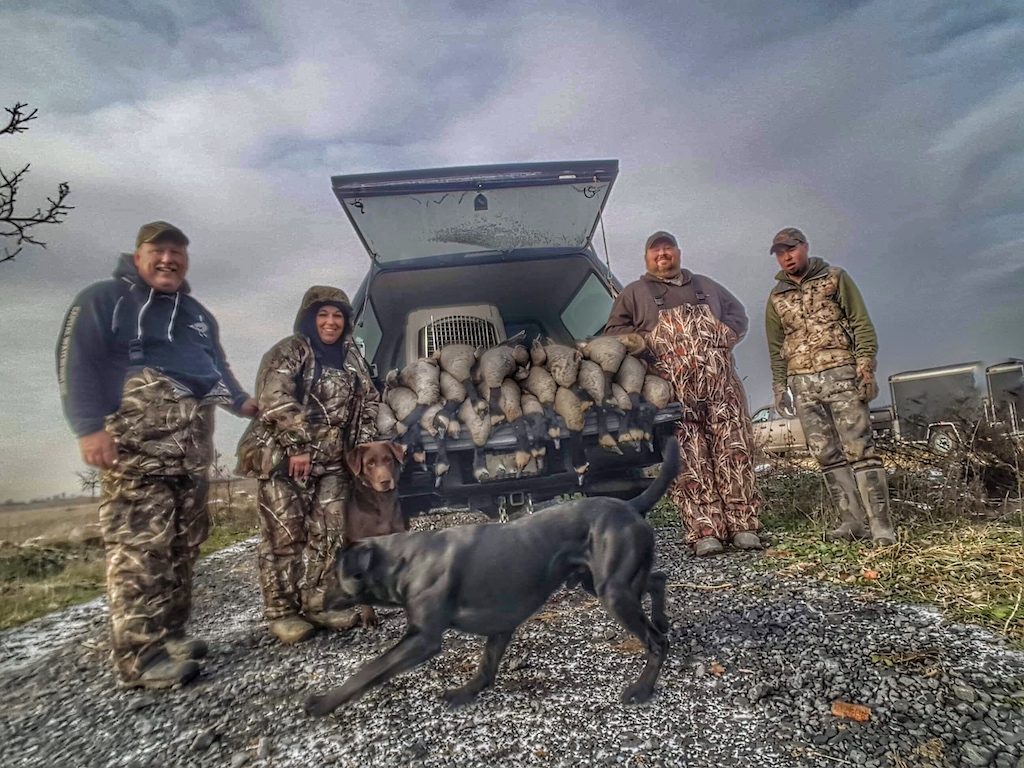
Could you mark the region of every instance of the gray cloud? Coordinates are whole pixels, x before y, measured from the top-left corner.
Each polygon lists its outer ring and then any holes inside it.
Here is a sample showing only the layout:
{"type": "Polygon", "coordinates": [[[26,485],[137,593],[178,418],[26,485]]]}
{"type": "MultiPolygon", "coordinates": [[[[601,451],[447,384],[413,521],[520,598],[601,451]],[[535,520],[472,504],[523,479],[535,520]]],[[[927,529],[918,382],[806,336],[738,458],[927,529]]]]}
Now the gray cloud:
{"type": "MultiPolygon", "coordinates": [[[[773,231],[790,224],[806,229],[816,253],[847,268],[862,287],[881,337],[880,374],[962,360],[1022,356],[1022,217],[1024,15],[1018,6],[945,2],[638,3],[600,2],[487,7],[458,2],[422,4],[356,3],[310,12],[305,3],[53,2],[4,4],[0,21],[10,40],[0,75],[22,89],[7,96],[41,107],[40,119],[22,137],[3,137],[4,165],[33,162],[33,198],[67,178],[77,207],[65,224],[48,232],[49,248],[0,267],[0,323],[4,358],[16,362],[0,381],[0,498],[73,489],[76,448],[59,415],[52,363],[57,327],[70,300],[83,285],[106,276],[142,221],[165,217],[186,229],[193,241],[190,282],[221,322],[226,349],[243,381],[251,382],[261,353],[290,328],[294,305],[309,283],[332,283],[354,292],[368,263],[330,191],[330,174],[454,164],[603,157],[619,157],[622,171],[605,215],[612,267],[624,281],[639,276],[641,240],[661,226],[679,234],[687,264],[724,282],[747,304],[753,325],[737,356],[754,404],[768,397],[767,362],[760,317],[776,266],[766,250],[773,231]]],[[[242,423],[226,415],[218,422],[220,449],[229,453],[242,423]]]]}

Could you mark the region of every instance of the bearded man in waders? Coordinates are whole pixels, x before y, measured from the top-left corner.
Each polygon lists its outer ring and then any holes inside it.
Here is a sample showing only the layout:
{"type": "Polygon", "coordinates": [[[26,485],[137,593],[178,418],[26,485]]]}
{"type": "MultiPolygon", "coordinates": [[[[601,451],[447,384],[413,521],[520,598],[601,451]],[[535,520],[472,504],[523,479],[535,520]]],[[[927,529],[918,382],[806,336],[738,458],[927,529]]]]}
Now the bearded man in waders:
{"type": "Polygon", "coordinates": [[[707,277],[680,268],[680,252],[675,236],[661,230],[648,237],[645,247],[646,274],[626,287],[614,303],[604,334],[639,334],[658,374],[671,382],[684,414],[676,430],[683,468],[667,495],[678,508],[687,540],[698,557],[721,553],[727,541],[738,549],[759,549],[759,509],[761,504],[753,469],[753,442],[745,393],[736,373],[732,350],[747,332],[748,320],[742,304],[724,287],[707,277]]]}

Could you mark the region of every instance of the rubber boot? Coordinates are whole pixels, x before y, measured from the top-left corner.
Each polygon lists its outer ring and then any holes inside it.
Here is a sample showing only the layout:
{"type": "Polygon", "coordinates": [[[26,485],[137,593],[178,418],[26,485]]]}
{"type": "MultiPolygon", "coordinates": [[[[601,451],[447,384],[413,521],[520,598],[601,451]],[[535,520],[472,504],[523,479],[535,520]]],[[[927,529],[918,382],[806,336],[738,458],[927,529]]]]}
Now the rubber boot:
{"type": "Polygon", "coordinates": [[[868,538],[868,521],[856,478],[849,464],[824,471],[823,476],[833,502],[840,512],[840,526],[825,535],[828,541],[851,541],[868,538]]]}
{"type": "Polygon", "coordinates": [[[883,467],[873,467],[865,469],[860,469],[855,474],[859,491],[864,505],[867,510],[873,542],[877,546],[890,546],[896,543],[896,537],[891,524],[889,507],[890,507],[886,473],[883,467]]]}
{"type": "Polygon", "coordinates": [[[171,658],[165,653],[160,653],[147,663],[138,677],[131,680],[121,680],[121,687],[128,688],[162,689],[186,685],[198,676],[201,668],[195,660],[187,660],[179,661],[171,658]]]}
{"type": "Polygon", "coordinates": [[[179,661],[193,659],[200,659],[208,656],[208,645],[203,639],[184,636],[168,637],[165,641],[164,646],[165,650],[170,658],[179,661]]]}

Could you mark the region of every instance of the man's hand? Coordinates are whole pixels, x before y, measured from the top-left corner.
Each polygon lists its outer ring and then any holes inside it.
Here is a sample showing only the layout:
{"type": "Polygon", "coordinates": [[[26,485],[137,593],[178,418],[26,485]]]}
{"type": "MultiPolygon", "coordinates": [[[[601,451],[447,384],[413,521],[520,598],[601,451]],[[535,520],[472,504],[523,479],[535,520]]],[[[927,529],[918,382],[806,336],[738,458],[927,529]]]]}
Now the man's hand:
{"type": "Polygon", "coordinates": [[[775,411],[781,416],[786,419],[793,419],[797,417],[793,400],[791,394],[786,386],[782,384],[775,384],[773,387],[773,406],[775,411]]]}
{"type": "Polygon", "coordinates": [[[112,436],[106,430],[102,429],[96,432],[80,437],[78,441],[81,455],[86,464],[105,470],[111,469],[117,463],[117,447],[112,436]]]}
{"type": "Polygon", "coordinates": [[[862,358],[857,360],[856,368],[856,372],[858,384],[858,390],[860,397],[865,403],[869,403],[878,396],[879,390],[875,376],[875,360],[872,358],[862,358]]]}
{"type": "Polygon", "coordinates": [[[289,457],[289,464],[288,471],[290,476],[296,480],[304,480],[309,476],[311,467],[311,453],[304,453],[289,457]]]}
{"type": "Polygon", "coordinates": [[[251,418],[258,414],[258,405],[256,400],[250,397],[245,400],[239,408],[239,413],[243,416],[251,418]]]}

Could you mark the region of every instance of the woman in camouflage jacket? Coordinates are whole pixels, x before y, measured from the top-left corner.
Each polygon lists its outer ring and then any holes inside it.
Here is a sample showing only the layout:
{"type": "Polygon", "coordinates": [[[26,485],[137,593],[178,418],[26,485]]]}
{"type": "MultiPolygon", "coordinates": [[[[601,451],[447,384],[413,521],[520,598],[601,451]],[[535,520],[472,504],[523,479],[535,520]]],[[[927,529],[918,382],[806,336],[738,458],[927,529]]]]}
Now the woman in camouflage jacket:
{"type": "Polygon", "coordinates": [[[359,613],[326,611],[323,600],[333,572],[335,552],[342,543],[345,508],[353,482],[344,460],[345,451],[355,445],[376,439],[375,421],[380,398],[365,361],[352,338],[352,306],[343,290],[316,285],[304,294],[294,325],[295,333],[274,345],[262,359],[257,378],[256,396],[260,414],[238,444],[239,471],[258,478],[258,501],[262,538],[259,548],[260,581],[271,632],[283,643],[299,642],[311,635],[315,625],[342,630],[357,624],[359,613]]]}

